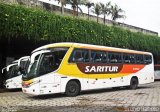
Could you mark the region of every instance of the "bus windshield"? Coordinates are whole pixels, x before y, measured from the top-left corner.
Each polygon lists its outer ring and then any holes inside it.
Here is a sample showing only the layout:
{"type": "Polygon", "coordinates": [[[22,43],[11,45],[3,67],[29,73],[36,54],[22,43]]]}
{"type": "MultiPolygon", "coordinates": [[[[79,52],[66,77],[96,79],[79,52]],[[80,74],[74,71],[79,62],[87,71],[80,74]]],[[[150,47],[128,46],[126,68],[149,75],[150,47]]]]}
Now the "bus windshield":
{"type": "Polygon", "coordinates": [[[61,62],[65,55],[68,49],[69,48],[55,48],[50,51],[46,52],[42,52],[36,56],[33,54],[35,57],[34,59],[31,55],[31,59],[30,64],[29,66],[26,74],[22,76],[23,81],[24,80],[28,80],[38,77],[42,75],[44,75],[48,73],[52,72],[58,69],[60,64],[61,64],[61,62]]]}
{"type": "Polygon", "coordinates": [[[18,65],[13,65],[13,67],[12,65],[6,75],[6,79],[12,78],[20,75],[19,69],[18,65]]]}
{"type": "Polygon", "coordinates": [[[28,59],[25,64],[23,70],[24,74],[26,74],[30,64],[30,59],[28,59]]]}
{"type": "Polygon", "coordinates": [[[25,73],[22,75],[22,79],[31,79],[34,78],[36,76],[37,63],[40,56],[40,54],[36,56],[34,62],[30,63],[30,61],[28,60],[26,67],[27,70],[25,70],[25,73]],[[29,64],[30,63],[30,64],[29,64]]]}

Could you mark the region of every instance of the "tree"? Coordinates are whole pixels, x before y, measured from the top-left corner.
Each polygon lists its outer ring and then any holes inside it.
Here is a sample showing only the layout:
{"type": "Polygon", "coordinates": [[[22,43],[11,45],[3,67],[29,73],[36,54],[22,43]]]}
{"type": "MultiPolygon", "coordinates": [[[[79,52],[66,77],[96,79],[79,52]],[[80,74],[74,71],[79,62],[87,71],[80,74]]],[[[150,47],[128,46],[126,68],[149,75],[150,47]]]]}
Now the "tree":
{"type": "Polygon", "coordinates": [[[122,14],[119,13],[124,13],[124,11],[119,7],[115,4],[114,6],[111,6],[111,18],[114,22],[119,18],[126,18],[126,16],[122,14]]]}
{"type": "Polygon", "coordinates": [[[93,8],[92,12],[96,14],[97,16],[97,22],[98,24],[99,16],[101,13],[101,8],[99,3],[96,3],[93,8]]]}
{"type": "Polygon", "coordinates": [[[61,6],[61,14],[64,14],[64,7],[67,3],[67,0],[55,0],[58,1],[58,5],[60,2],[61,6]]]}
{"type": "Polygon", "coordinates": [[[73,11],[73,15],[76,16],[76,11],[77,1],[79,0],[68,0],[68,3],[71,4],[73,11]]]}
{"type": "Polygon", "coordinates": [[[82,9],[78,6],[81,5],[84,3],[84,0],[67,0],[67,2],[69,5],[70,3],[73,9],[73,14],[74,16],[78,16],[78,10],[82,11],[80,12],[83,13],[82,9]]]}
{"type": "Polygon", "coordinates": [[[110,6],[111,8],[111,2],[109,2],[105,4],[101,3],[100,4],[101,10],[101,14],[105,15],[104,16],[104,23],[105,25],[106,15],[109,15],[111,13],[110,8],[111,10],[110,6]]]}
{"type": "Polygon", "coordinates": [[[26,5],[25,4],[23,0],[16,0],[18,4],[22,5],[26,5]]]}
{"type": "Polygon", "coordinates": [[[90,13],[89,15],[89,10],[93,5],[94,7],[94,3],[91,2],[87,0],[85,4],[84,2],[85,7],[86,5],[88,9],[88,19],[89,21],[89,17],[90,13]]]}
{"type": "Polygon", "coordinates": [[[43,2],[43,8],[47,10],[47,11],[51,11],[51,5],[48,3],[43,2]]]}

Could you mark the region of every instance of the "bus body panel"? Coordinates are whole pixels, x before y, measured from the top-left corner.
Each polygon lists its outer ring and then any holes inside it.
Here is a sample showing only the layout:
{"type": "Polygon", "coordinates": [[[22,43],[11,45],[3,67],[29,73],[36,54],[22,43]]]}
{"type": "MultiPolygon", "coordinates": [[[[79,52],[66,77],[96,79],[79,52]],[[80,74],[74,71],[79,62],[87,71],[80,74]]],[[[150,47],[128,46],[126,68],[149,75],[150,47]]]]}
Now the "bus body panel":
{"type": "Polygon", "coordinates": [[[158,64],[156,65],[154,65],[155,78],[155,80],[159,80],[160,78],[160,65],[158,64]]]}
{"type": "MultiPolygon", "coordinates": [[[[124,86],[128,86],[130,85],[130,81],[132,77],[138,77],[139,84],[144,84],[154,82],[154,76],[152,71],[153,71],[152,65],[148,65],[141,71],[139,71],[139,73],[130,74],[126,76],[113,78],[109,79],[111,78],[98,79],[98,80],[91,78],[87,77],[89,78],[72,77],[75,76],[76,76],[76,74],[72,74],[74,75],[72,76],[67,75],[61,74],[54,72],[41,76],[37,78],[33,79],[34,80],[34,84],[33,84],[28,88],[23,88],[23,91],[26,93],[38,95],[43,94],[63,93],[65,92],[67,83],[71,80],[75,80],[75,79],[80,81],[81,86],[81,90],[83,91],[88,90],[98,89],[107,88],[124,86]]],[[[105,74],[103,75],[107,75],[109,74],[105,74]]],[[[73,68],[71,67],[70,67],[71,69],[73,68]]],[[[70,66],[72,66],[71,64],[70,66]]]]}
{"type": "Polygon", "coordinates": [[[40,77],[36,78],[35,78],[31,80],[27,81],[28,82],[32,81],[34,83],[29,86],[31,87],[27,87],[27,88],[23,86],[23,81],[22,84],[22,91],[25,93],[36,95],[40,95],[40,89],[39,84],[40,86],[39,81],[40,81],[39,78],[40,77]]]}
{"type": "Polygon", "coordinates": [[[7,89],[11,89],[22,88],[22,75],[20,75],[15,77],[14,77],[6,80],[6,84],[5,85],[7,89]]]}
{"type": "Polygon", "coordinates": [[[59,93],[63,93],[65,92],[67,83],[71,80],[79,80],[81,85],[81,89],[82,91],[89,90],[99,89],[115,87],[128,86],[130,85],[130,81],[132,77],[137,76],[139,81],[139,84],[144,84],[152,82],[154,82],[154,78],[150,76],[150,75],[151,74],[145,74],[148,75],[151,77],[143,77],[142,78],[143,74],[132,74],[128,76],[124,76],[122,79],[121,77],[109,79],[101,79],[97,80],[95,79],[79,78],[68,76],[56,73],[50,73],[43,76],[41,76],[32,80],[35,82],[28,88],[23,88],[23,92],[36,95],[47,94],[59,93]]]}
{"type": "Polygon", "coordinates": [[[156,70],[158,71],[155,71],[155,80],[159,80],[160,78],[160,70],[156,70]]]}

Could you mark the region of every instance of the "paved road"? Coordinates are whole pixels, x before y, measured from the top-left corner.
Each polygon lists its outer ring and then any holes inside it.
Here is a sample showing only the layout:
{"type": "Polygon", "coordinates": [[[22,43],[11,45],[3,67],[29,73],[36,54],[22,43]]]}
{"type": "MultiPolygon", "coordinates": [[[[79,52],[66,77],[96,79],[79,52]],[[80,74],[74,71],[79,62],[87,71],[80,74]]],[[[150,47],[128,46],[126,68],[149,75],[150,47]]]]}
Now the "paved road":
{"type": "Polygon", "coordinates": [[[26,112],[30,111],[39,112],[45,112],[43,111],[50,112],[78,112],[76,111],[83,112],[91,112],[95,111],[102,112],[106,112],[110,111],[111,112],[128,111],[137,111],[142,110],[147,111],[145,110],[152,111],[160,111],[160,81],[157,81],[153,83],[140,86],[137,90],[128,90],[124,88],[122,88],[118,90],[110,89],[91,91],[84,92],[79,95],[80,96],[74,97],[67,97],[63,94],[44,95],[40,96],[34,96],[22,93],[20,90],[14,90],[7,92],[1,92],[0,95],[0,111],[4,112],[8,111],[17,112],[26,112]],[[146,107],[149,106],[151,107],[146,107]]]}

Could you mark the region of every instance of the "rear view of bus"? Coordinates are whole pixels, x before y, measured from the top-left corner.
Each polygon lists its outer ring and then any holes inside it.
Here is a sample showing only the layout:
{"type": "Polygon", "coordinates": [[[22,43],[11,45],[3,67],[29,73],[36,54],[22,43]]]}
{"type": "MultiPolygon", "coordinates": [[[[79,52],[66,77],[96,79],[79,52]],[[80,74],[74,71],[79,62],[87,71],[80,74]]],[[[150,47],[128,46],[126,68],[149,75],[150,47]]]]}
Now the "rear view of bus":
{"type": "Polygon", "coordinates": [[[78,95],[82,91],[86,90],[99,89],[113,87],[119,87],[123,86],[128,87],[131,89],[136,89],[139,84],[144,84],[154,82],[154,76],[153,57],[151,53],[125,49],[93,45],[74,43],[54,43],[56,44],[51,44],[40,47],[33,51],[31,57],[30,64],[26,74],[22,76],[22,88],[23,92],[36,95],[44,94],[61,93],[65,93],[69,96],[74,96],[78,95]]]}

